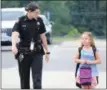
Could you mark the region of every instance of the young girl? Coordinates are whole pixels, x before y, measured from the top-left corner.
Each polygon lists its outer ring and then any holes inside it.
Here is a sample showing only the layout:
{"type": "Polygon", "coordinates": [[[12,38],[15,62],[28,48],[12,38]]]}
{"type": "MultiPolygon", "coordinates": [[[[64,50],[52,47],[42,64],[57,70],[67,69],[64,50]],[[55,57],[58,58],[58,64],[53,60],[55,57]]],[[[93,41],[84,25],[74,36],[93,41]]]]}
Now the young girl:
{"type": "Polygon", "coordinates": [[[97,64],[100,64],[101,62],[100,57],[100,55],[97,49],[94,56],[93,49],[94,48],[96,48],[93,38],[92,33],[90,32],[84,32],[81,38],[81,51],[79,52],[81,52],[81,56],[79,60],[79,55],[80,53],[78,52],[75,57],[76,58],[74,58],[76,63],[80,63],[77,73],[76,80],[77,83],[80,83],[80,68],[83,66],[90,66],[92,70],[92,74],[91,72],[92,76],[92,78],[91,85],[81,85],[83,89],[94,89],[97,85],[97,78],[95,78],[99,76],[98,67],[97,69],[97,64]]]}

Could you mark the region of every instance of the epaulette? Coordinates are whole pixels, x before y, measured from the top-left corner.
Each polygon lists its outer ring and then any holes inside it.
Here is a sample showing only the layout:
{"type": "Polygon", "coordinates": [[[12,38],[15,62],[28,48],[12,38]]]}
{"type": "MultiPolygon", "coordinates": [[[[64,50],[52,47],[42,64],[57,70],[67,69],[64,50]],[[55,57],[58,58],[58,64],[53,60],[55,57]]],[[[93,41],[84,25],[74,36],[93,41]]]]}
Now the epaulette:
{"type": "Polygon", "coordinates": [[[19,17],[19,21],[26,21],[27,19],[27,18],[24,14],[24,16],[19,17]]]}

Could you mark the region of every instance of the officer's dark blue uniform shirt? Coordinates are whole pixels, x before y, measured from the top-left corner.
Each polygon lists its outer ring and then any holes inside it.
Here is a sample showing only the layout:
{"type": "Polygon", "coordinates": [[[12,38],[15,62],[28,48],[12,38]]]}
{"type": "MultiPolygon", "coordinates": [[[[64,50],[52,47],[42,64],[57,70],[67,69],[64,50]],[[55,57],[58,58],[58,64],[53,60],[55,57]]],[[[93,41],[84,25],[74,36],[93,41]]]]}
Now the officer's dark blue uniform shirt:
{"type": "MultiPolygon", "coordinates": [[[[42,34],[46,32],[45,26],[42,19],[39,17],[36,19],[30,19],[26,16],[28,15],[26,15],[19,18],[19,19],[15,24],[12,30],[13,33],[14,31],[19,32],[20,36],[20,41],[19,45],[21,46],[28,47],[30,46],[30,43],[32,39],[32,37],[35,43],[39,40],[41,41],[40,36],[40,34],[42,34]]],[[[41,53],[44,53],[43,47],[42,46],[41,53]]]]}

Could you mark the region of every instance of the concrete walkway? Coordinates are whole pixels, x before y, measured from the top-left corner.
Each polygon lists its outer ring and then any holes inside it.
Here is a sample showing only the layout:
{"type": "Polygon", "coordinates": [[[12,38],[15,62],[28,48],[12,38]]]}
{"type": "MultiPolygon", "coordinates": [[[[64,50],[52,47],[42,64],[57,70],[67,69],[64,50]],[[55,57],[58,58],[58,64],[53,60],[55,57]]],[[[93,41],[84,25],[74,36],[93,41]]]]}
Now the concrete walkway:
{"type": "MultiPolygon", "coordinates": [[[[61,71],[62,72],[58,71],[59,72],[53,71],[43,71],[43,77],[42,75],[43,79],[43,83],[42,81],[43,88],[77,88],[75,85],[75,81],[74,72],[69,72],[63,71],[65,72],[61,71]]],[[[16,66],[15,68],[3,69],[2,72],[2,88],[20,88],[19,82],[20,83],[19,79],[18,70],[16,66]]],[[[106,72],[100,72],[99,81],[99,83],[98,88],[101,89],[105,89],[106,87],[106,72]]],[[[32,87],[32,78],[31,80],[31,89],[32,87]]]]}

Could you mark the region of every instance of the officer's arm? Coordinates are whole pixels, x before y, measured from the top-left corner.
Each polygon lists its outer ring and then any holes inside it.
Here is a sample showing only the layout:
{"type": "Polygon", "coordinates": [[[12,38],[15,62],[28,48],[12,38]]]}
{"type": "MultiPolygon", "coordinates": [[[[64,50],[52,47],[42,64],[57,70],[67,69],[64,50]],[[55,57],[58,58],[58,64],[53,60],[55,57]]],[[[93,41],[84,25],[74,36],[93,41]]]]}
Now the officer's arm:
{"type": "Polygon", "coordinates": [[[47,39],[45,34],[46,30],[43,20],[41,18],[40,22],[41,20],[41,24],[39,32],[40,34],[41,39],[43,44],[42,44],[45,50],[45,52],[49,52],[48,48],[47,39]]]}
{"type": "Polygon", "coordinates": [[[43,45],[44,48],[46,52],[49,52],[48,47],[47,40],[45,34],[46,33],[44,33],[40,35],[43,45]]]}
{"type": "Polygon", "coordinates": [[[12,31],[12,46],[16,46],[17,43],[19,38],[19,32],[14,31],[13,33],[12,31]]]}
{"type": "Polygon", "coordinates": [[[12,46],[16,46],[17,43],[19,38],[19,30],[20,30],[19,26],[19,22],[20,21],[16,22],[12,30],[12,46]]]}

